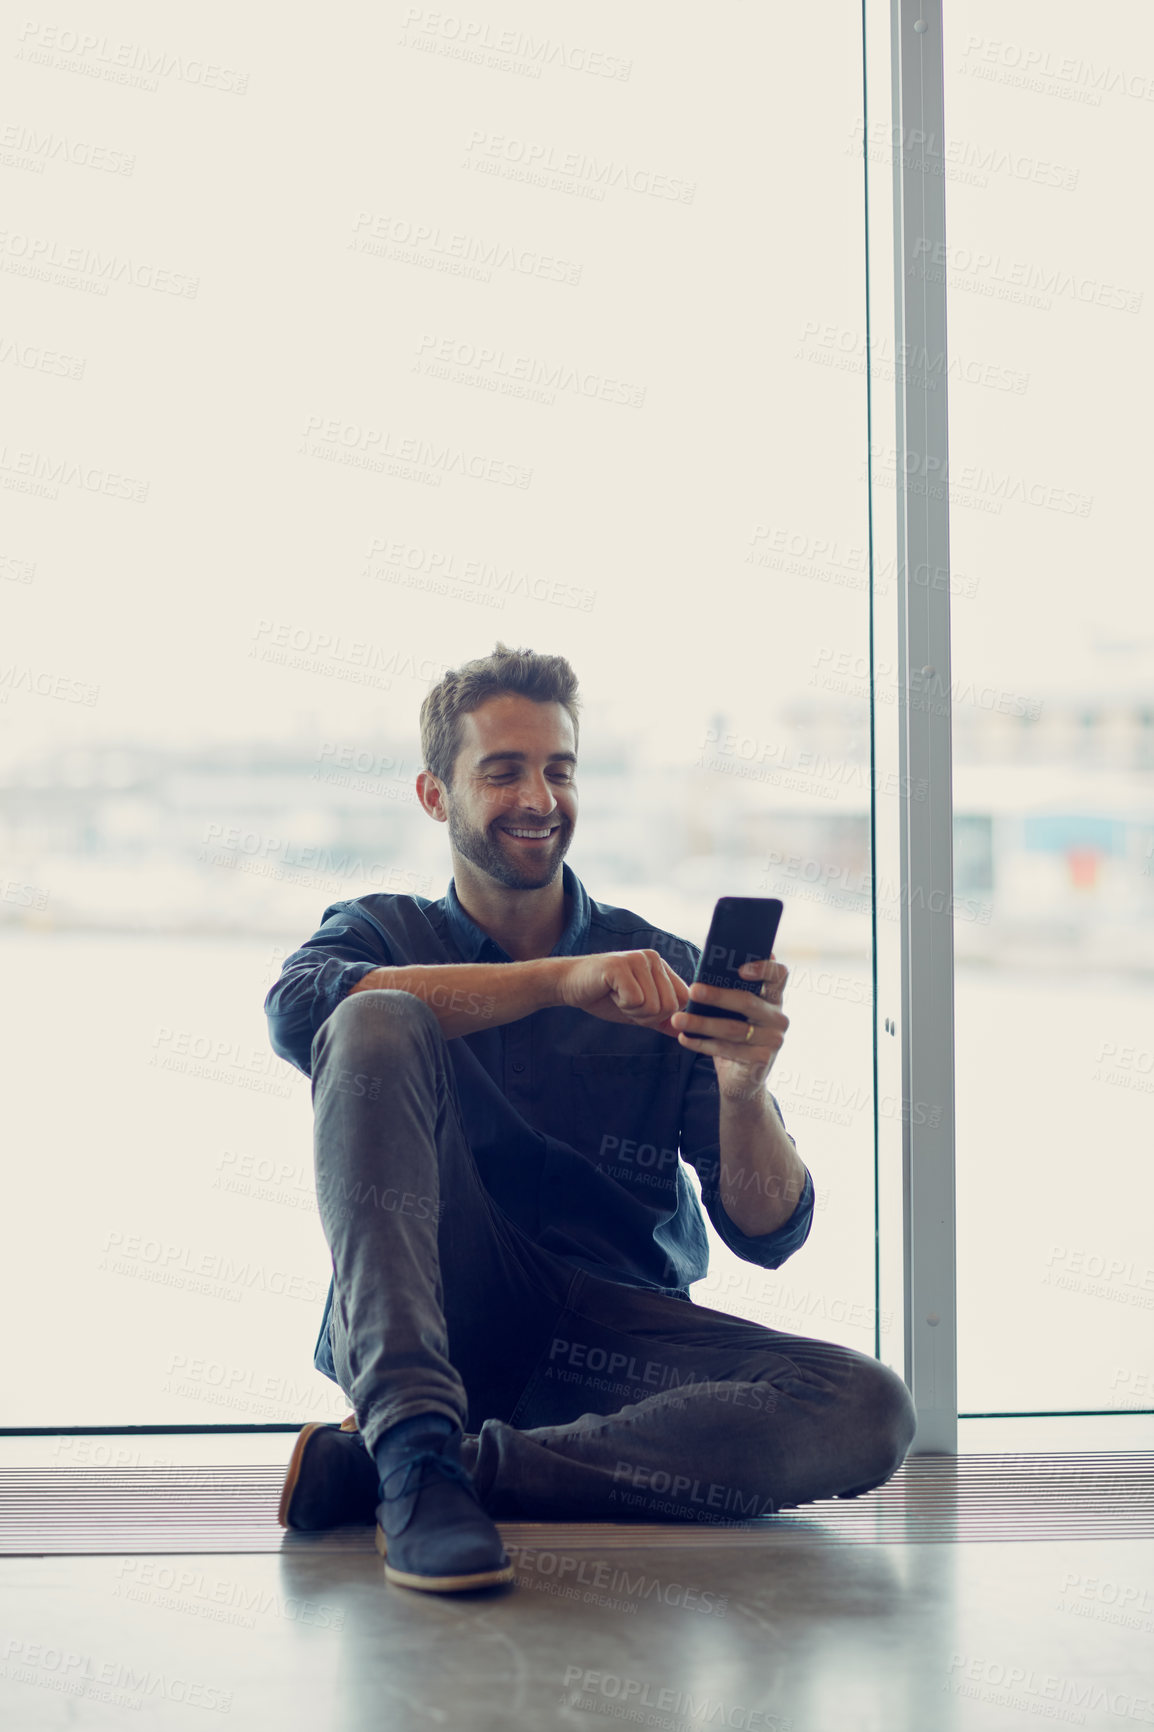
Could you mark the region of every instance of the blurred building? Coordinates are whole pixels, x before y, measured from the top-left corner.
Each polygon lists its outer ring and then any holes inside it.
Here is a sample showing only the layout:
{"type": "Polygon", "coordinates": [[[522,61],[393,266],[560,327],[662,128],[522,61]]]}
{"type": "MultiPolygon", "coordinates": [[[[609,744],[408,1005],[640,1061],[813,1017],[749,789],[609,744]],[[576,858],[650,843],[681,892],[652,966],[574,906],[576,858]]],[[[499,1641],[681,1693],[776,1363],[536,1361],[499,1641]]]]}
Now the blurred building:
{"type": "MultiPolygon", "coordinates": [[[[442,896],[450,871],[444,833],[418,810],[418,744],[413,740],[250,744],[180,752],[134,743],[44,754],[7,770],[0,801],[0,922],[37,929],[293,934],[316,923],[327,903],[381,889],[442,896]]],[[[596,897],[638,906],[690,936],[701,928],[703,903],[721,892],[780,895],[790,903],[790,937],[806,949],[867,952],[871,909],[869,713],[865,696],[817,696],[791,704],[765,738],[744,738],[721,712],[711,718],[704,748],[695,760],[641,768],[631,740],[602,737],[582,754],[580,821],[570,858],[596,897]]],[[[1046,956],[1138,968],[1154,967],[1154,707],[1147,692],[1048,695],[1016,710],[961,693],[954,706],[955,912],[958,957],[1046,956]]]]}

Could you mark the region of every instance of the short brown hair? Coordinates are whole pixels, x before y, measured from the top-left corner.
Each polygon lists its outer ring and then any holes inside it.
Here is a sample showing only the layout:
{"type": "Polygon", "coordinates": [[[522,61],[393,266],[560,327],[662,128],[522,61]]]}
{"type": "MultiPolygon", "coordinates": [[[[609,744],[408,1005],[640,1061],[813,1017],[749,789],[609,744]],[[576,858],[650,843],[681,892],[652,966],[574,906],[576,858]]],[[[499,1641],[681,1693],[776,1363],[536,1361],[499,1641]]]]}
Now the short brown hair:
{"type": "Polygon", "coordinates": [[[576,746],[579,734],[579,703],[577,678],[568,660],[561,655],[542,655],[528,649],[512,649],[499,641],[490,655],[472,660],[458,669],[449,669],[424,698],[420,713],[421,746],[426,769],[447,787],[451,785],[451,775],[460,747],[460,719],[497,695],[518,694],[540,703],[562,704],[571,718],[576,746]]]}

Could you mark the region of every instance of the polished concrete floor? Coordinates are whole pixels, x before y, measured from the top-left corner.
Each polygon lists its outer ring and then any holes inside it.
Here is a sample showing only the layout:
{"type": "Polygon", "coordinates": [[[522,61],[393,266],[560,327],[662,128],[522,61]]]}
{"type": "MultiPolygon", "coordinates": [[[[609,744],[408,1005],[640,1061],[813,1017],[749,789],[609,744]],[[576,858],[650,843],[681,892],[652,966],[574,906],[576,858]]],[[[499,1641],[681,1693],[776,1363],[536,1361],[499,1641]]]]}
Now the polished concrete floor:
{"type": "MultiPolygon", "coordinates": [[[[277,1554],[0,1558],[0,1722],[10,1732],[63,1728],[234,1726],[246,1728],[586,1728],[605,1718],[678,1732],[714,1727],[823,1732],[993,1732],[1048,1723],[1121,1731],[1154,1722],[1154,1541],[1119,1537],[971,1543],[840,1543],[813,1526],[749,1542],[749,1531],[662,1533],[660,1545],[553,1525],[534,1546],[516,1529],[516,1586],[475,1596],[418,1595],[387,1585],[366,1531],[352,1547],[316,1535],[277,1554]]],[[[159,1460],[269,1462],[287,1458],[291,1437],[150,1439],[159,1460]]],[[[0,1440],[0,1466],[44,1460],[44,1440],[0,1440]]],[[[990,1449],[1042,1448],[1036,1426],[1030,1437],[988,1425],[982,1435],[990,1449]]],[[[1149,1425],[1131,1420],[1118,1448],[1149,1448],[1149,1425]]],[[[1053,1447],[1079,1448],[1078,1432],[1050,1426],[1053,1447]]],[[[972,1425],[960,1451],[983,1447],[972,1425]]]]}

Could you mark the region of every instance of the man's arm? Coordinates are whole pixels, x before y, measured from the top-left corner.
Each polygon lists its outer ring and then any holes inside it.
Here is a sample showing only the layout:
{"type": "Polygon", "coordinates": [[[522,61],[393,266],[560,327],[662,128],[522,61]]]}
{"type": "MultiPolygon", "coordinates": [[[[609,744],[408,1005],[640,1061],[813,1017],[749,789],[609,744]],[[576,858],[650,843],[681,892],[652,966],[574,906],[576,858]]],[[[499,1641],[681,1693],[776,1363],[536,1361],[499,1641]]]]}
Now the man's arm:
{"type": "MultiPolygon", "coordinates": [[[[696,1170],[701,1183],[702,1201],[720,1240],[737,1256],[764,1269],[777,1269],[808,1239],[816,1203],[813,1184],[804,1162],[798,1157],[800,1179],[759,1178],[756,1162],[747,1162],[721,1127],[721,1106],[714,1063],[707,1055],[700,1055],[694,1064],[683,1101],[680,1147],[683,1158],[696,1170]],[[764,1233],[756,1230],[756,1215],[768,1222],[776,1218],[777,1224],[764,1233]],[[723,1154],[722,1135],[728,1137],[723,1154]]],[[[781,1113],[773,1096],[767,1092],[767,1103],[781,1123],[781,1113]]]]}
{"type": "Polygon", "coordinates": [[[774,1233],[792,1219],[805,1192],[808,1175],[765,1084],[790,1022],[780,1007],[789,971],[771,958],[746,963],[740,970],[744,977],[763,981],[758,995],[695,983],[687,1010],[673,1019],[681,1042],[713,1058],[719,1094],[718,1165],[717,1182],[722,1208],[740,1233],[751,1239],[774,1233]],[[720,1021],[693,1014],[694,999],[741,1014],[742,1022],[720,1021]]]}
{"type": "Polygon", "coordinates": [[[751,1100],[745,1101],[721,1095],[719,1113],[720,1168],[719,1183],[721,1200],[727,1214],[741,1232],[753,1238],[774,1231],[792,1217],[805,1187],[806,1170],[768,1092],[763,1090],[751,1100]]]}
{"type": "Polygon", "coordinates": [[[427,1004],[434,1013],[446,1040],[512,1022],[545,1008],[561,1005],[561,970],[571,959],[553,957],[508,963],[474,963],[427,965],[402,965],[382,967],[364,975],[349,991],[396,990],[413,994],[427,1004]]]}
{"type": "Polygon", "coordinates": [[[671,1016],[688,998],[688,986],[655,950],[638,950],[543,958],[511,963],[383,966],[365,974],[349,991],[398,990],[412,993],[430,1006],[446,1039],[515,1021],[547,1007],[577,1008],[604,1020],[655,1029],[672,1036],[671,1016]]]}

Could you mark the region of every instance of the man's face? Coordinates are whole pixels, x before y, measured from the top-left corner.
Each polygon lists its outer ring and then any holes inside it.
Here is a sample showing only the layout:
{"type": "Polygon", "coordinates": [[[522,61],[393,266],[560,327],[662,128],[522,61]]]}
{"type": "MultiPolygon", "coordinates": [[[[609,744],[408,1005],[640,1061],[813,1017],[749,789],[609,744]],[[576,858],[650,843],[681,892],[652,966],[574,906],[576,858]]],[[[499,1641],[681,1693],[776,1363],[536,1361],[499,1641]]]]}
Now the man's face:
{"type": "Polygon", "coordinates": [[[452,787],[443,794],[451,844],[460,855],[501,884],[518,889],[542,888],[554,880],[571,841],[577,815],[576,760],[572,723],[563,705],[539,702],[514,694],[501,694],[462,718],[461,743],[454,768],[452,787]]]}

